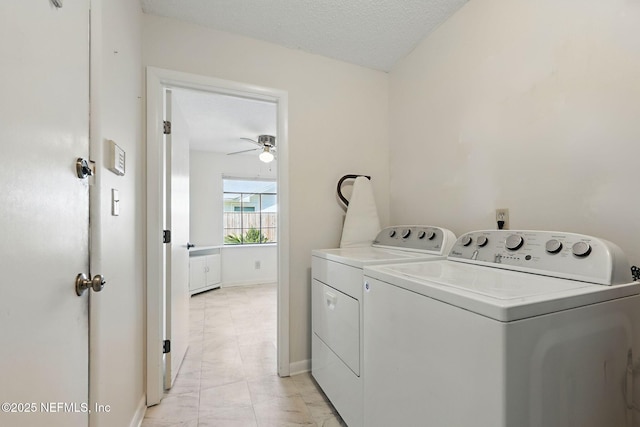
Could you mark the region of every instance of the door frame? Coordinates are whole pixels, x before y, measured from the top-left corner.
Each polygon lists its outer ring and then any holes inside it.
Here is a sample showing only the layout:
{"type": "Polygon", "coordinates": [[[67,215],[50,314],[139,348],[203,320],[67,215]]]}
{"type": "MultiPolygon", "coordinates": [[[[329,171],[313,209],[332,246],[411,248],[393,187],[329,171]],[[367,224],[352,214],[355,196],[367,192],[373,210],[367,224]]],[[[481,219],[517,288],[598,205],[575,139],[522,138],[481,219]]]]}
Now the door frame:
{"type": "Polygon", "coordinates": [[[146,289],[147,293],[146,362],[146,377],[147,407],[159,403],[163,396],[162,367],[163,311],[163,291],[166,281],[165,267],[166,259],[162,236],[165,220],[165,208],[166,204],[164,175],[165,163],[165,153],[163,139],[163,89],[168,88],[184,88],[277,103],[278,155],[278,166],[277,170],[279,215],[278,221],[277,348],[277,364],[278,376],[290,376],[289,331],[289,183],[288,123],[288,95],[286,91],[215,78],[153,67],[146,67],[146,109],[147,133],[146,137],[147,171],[147,268],[146,289]]]}

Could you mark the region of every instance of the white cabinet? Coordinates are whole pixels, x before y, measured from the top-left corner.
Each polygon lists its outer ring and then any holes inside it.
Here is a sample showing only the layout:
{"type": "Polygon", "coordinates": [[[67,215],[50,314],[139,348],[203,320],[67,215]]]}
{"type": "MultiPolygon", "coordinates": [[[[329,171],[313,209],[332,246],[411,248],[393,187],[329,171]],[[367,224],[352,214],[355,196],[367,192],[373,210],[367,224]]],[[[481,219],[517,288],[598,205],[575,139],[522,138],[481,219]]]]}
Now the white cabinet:
{"type": "Polygon", "coordinates": [[[209,254],[204,251],[192,251],[190,258],[190,276],[189,287],[191,295],[211,289],[219,287],[221,282],[221,257],[219,253],[215,254],[209,254]]]}

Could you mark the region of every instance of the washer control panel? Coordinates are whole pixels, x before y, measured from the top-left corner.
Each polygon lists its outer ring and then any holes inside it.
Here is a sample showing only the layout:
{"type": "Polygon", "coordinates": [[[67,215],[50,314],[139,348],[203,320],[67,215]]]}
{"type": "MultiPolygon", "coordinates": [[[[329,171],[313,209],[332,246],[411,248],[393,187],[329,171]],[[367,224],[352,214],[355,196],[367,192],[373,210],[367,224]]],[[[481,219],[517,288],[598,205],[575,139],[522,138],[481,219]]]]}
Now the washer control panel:
{"type": "Polygon", "coordinates": [[[439,227],[423,225],[403,225],[388,227],[380,231],[373,242],[373,246],[393,248],[433,253],[441,255],[447,255],[456,239],[455,235],[449,230],[439,227]]]}
{"type": "Polygon", "coordinates": [[[544,231],[510,230],[481,230],[467,233],[459,237],[449,252],[448,260],[487,266],[608,285],[632,282],[630,267],[625,255],[618,246],[605,240],[590,236],[572,233],[544,231]]]}

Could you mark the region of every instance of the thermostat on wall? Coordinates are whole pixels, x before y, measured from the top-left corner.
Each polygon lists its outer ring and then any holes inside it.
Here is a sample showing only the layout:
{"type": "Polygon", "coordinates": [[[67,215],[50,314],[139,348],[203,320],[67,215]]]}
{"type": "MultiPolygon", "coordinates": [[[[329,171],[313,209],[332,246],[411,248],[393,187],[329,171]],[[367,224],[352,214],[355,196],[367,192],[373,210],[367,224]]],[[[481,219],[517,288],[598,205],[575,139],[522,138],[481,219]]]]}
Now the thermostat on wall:
{"type": "Polygon", "coordinates": [[[125,175],[125,151],[121,148],[113,141],[109,140],[110,148],[110,160],[109,169],[116,174],[121,176],[125,175]]]}

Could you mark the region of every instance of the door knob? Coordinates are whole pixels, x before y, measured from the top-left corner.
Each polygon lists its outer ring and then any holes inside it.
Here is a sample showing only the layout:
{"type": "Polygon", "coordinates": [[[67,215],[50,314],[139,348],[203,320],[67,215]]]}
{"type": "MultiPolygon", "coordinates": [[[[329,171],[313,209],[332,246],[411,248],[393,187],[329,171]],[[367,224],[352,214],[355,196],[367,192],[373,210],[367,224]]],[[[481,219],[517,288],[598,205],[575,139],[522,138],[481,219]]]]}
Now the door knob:
{"type": "Polygon", "coordinates": [[[83,179],[89,176],[93,176],[93,171],[89,163],[86,159],[81,158],[77,158],[76,165],[76,171],[78,178],[83,179]]]}
{"type": "Polygon", "coordinates": [[[85,290],[91,288],[95,292],[99,292],[103,289],[106,282],[104,276],[100,275],[94,275],[93,279],[89,279],[86,274],[82,273],[76,277],[75,289],[78,296],[82,296],[85,290]]]}

